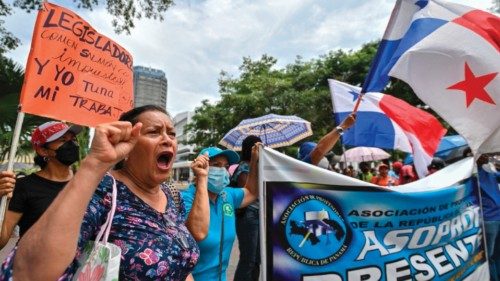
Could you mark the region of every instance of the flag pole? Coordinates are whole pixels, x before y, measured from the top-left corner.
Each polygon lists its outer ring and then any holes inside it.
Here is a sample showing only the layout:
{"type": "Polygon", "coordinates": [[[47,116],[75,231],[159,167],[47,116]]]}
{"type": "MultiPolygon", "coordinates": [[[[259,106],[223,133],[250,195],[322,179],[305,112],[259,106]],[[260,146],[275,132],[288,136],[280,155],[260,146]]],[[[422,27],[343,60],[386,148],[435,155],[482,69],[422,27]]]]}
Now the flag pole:
{"type": "MultiPolygon", "coordinates": [[[[7,171],[13,171],[13,168],[18,145],[22,126],[25,114],[24,112],[19,111],[17,116],[15,128],[13,137],[9,153],[9,158],[8,162],[7,171]]],[[[7,194],[3,196],[2,197],[0,205],[0,229],[2,229],[4,220],[5,213],[7,205],[7,198],[8,198],[7,194]]]]}
{"type": "Polygon", "coordinates": [[[353,110],[352,113],[356,113],[360,104],[361,101],[365,93],[363,92],[360,93],[355,105],[353,110]]]}
{"type": "MultiPolygon", "coordinates": [[[[343,138],[341,134],[339,137],[339,141],[340,141],[343,154],[344,158],[345,167],[347,167],[347,157],[345,153],[346,149],[345,150],[345,146],[343,142],[343,138]]],[[[354,108],[352,113],[356,113],[358,107],[362,96],[362,94],[361,93],[354,108]]],[[[333,96],[332,98],[332,103],[333,101],[333,96]]],[[[335,105],[334,108],[332,109],[335,109],[335,105]]],[[[341,124],[337,125],[338,126],[341,124]]],[[[344,78],[343,80],[345,80],[344,78]]]]}
{"type": "MultiPolygon", "coordinates": [[[[481,214],[483,214],[483,203],[480,179],[479,170],[480,167],[477,163],[477,161],[481,155],[482,154],[476,153],[478,154],[473,154],[473,173],[472,171],[473,177],[475,173],[476,181],[476,191],[478,195],[480,210],[481,214]]],[[[487,241],[486,238],[486,233],[485,228],[484,219],[481,220],[482,235],[483,241],[487,241]]],[[[487,243],[483,244],[487,258],[489,255],[489,251],[491,251],[494,249],[489,249],[487,243]]]]}

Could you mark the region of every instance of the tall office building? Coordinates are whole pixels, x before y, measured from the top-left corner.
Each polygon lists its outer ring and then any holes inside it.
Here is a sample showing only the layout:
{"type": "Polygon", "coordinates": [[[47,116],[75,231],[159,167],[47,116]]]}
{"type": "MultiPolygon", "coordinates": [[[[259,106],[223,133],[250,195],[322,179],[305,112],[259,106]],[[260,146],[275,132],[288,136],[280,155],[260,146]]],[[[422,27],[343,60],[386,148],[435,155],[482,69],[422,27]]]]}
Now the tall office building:
{"type": "Polygon", "coordinates": [[[160,106],[166,109],[167,91],[167,80],[164,72],[161,70],[140,66],[133,66],[134,74],[134,107],[138,107],[143,105],[152,104],[160,106]]]}
{"type": "Polygon", "coordinates": [[[184,112],[177,114],[174,118],[174,126],[176,131],[178,144],[178,148],[177,153],[176,162],[181,161],[185,161],[189,160],[189,157],[194,154],[194,145],[184,144],[192,137],[185,131],[185,126],[190,123],[194,112],[190,111],[186,111],[188,112],[184,112]]]}

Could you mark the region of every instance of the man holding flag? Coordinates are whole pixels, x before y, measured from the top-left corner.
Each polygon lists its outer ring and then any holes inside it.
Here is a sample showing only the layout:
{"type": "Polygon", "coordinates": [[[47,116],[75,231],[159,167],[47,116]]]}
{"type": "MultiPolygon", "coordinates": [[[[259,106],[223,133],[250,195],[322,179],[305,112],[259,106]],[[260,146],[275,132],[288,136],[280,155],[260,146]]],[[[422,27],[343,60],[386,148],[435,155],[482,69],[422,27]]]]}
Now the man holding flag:
{"type": "Polygon", "coordinates": [[[355,124],[356,116],[353,112],[345,117],[342,122],[339,122],[340,125],[331,130],[330,132],[323,136],[317,144],[313,142],[304,142],[300,147],[298,153],[298,157],[301,161],[315,165],[319,165],[321,161],[325,156],[333,147],[344,133],[346,131],[355,124]]]}

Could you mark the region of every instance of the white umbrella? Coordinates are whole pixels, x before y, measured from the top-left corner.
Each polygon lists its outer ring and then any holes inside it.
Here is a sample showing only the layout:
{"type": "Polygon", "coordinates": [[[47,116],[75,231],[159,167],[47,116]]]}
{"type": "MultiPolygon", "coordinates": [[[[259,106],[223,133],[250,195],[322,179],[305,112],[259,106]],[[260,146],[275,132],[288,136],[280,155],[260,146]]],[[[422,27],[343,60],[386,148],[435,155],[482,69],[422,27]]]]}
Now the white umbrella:
{"type": "Polygon", "coordinates": [[[312,131],[310,122],[299,117],[295,116],[283,115],[269,114],[259,117],[250,119],[246,119],[242,121],[234,128],[227,133],[219,143],[220,144],[232,150],[241,151],[242,147],[242,143],[245,138],[250,135],[254,135],[260,137],[265,146],[273,148],[288,146],[313,134],[312,131]]]}
{"type": "Polygon", "coordinates": [[[346,150],[341,157],[341,162],[355,162],[374,161],[386,159],[390,157],[390,154],[379,148],[371,147],[357,147],[346,150]]]}

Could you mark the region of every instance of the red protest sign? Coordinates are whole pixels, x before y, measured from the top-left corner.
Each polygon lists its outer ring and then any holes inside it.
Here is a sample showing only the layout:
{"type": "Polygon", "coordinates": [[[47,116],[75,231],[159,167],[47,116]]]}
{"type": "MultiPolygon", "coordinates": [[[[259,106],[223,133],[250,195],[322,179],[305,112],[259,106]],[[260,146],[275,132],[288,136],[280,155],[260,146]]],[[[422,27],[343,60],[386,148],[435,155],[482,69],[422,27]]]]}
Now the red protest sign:
{"type": "Polygon", "coordinates": [[[99,33],[77,14],[65,8],[49,3],[43,3],[43,9],[39,11],[34,30],[30,52],[26,68],[25,79],[21,95],[20,103],[22,112],[34,114],[88,126],[95,126],[101,123],[117,120],[122,112],[129,110],[133,107],[133,63],[131,54],[118,44],[107,37],[99,33]]]}

